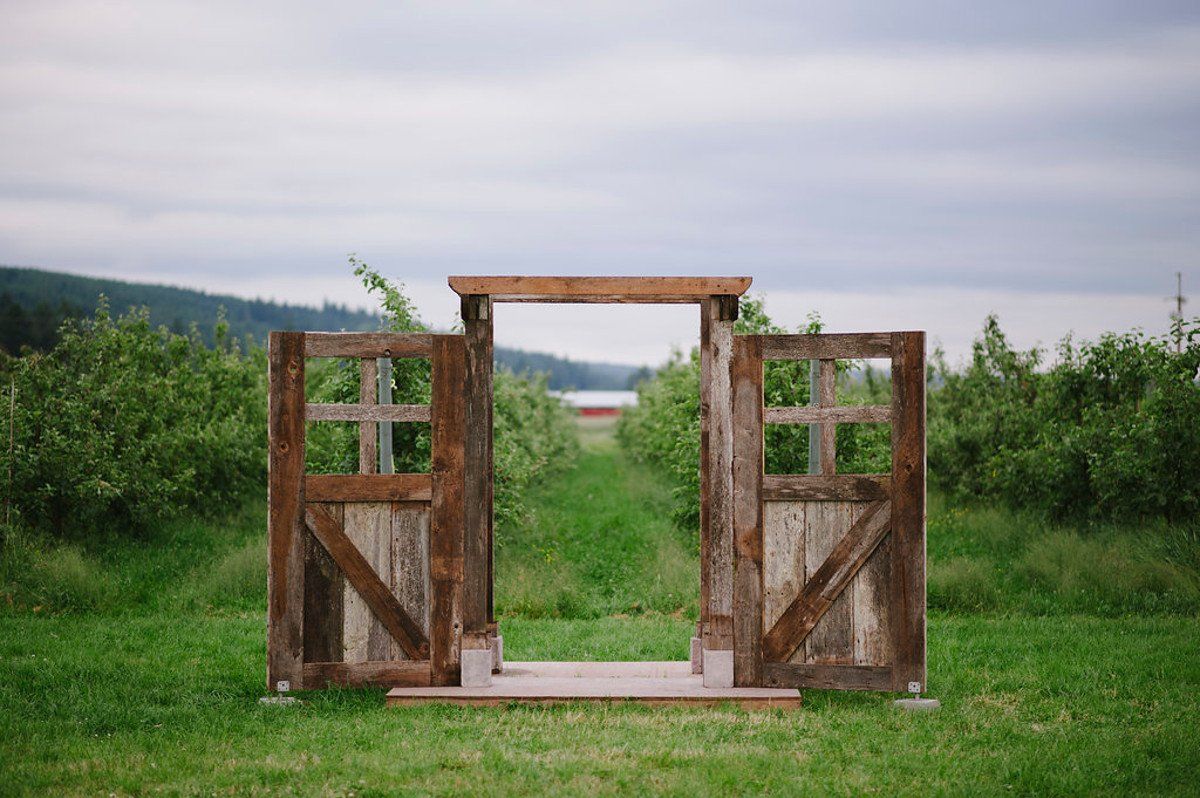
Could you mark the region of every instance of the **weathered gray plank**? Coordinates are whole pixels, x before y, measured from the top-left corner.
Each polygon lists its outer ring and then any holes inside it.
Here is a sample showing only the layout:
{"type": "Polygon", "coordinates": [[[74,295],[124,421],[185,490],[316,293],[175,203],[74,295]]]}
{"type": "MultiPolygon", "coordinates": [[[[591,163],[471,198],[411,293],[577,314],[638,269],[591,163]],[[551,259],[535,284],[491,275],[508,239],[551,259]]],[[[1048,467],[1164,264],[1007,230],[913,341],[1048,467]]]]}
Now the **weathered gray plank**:
{"type": "MultiPolygon", "coordinates": [[[[825,422],[819,425],[819,470],[822,475],[832,475],[836,473],[836,423],[825,422]]],[[[836,361],[822,358],[819,362],[819,377],[818,404],[822,407],[836,407],[836,361]]]]}
{"type": "MultiPolygon", "coordinates": [[[[377,470],[378,455],[377,450],[377,423],[372,421],[364,421],[359,423],[359,473],[364,474],[375,474],[377,470]]],[[[378,372],[377,361],[373,358],[361,358],[360,363],[360,406],[371,406],[377,404],[377,392],[378,372]]]]}
{"type": "Polygon", "coordinates": [[[387,421],[394,422],[428,422],[430,418],[430,409],[428,405],[401,404],[385,405],[368,404],[310,403],[305,406],[305,418],[310,421],[346,421],[369,422],[387,421]]]}
{"type": "MultiPolygon", "coordinates": [[[[391,522],[390,504],[383,502],[353,502],[344,505],[343,528],[346,535],[377,575],[387,583],[391,581],[391,522]]],[[[382,623],[371,610],[367,602],[351,584],[346,583],[344,595],[343,649],[345,662],[360,662],[391,659],[391,637],[382,623]]]]}
{"type": "Polygon", "coordinates": [[[804,585],[806,574],[805,546],[806,510],[812,503],[797,501],[768,502],[763,506],[764,527],[764,629],[772,629],[784,612],[797,597],[804,585]]]}
{"type": "MultiPolygon", "coordinates": [[[[428,637],[429,630],[429,504],[414,502],[396,502],[391,504],[391,585],[394,593],[404,609],[428,637]]],[[[392,642],[391,659],[406,659],[407,655],[399,644],[392,642]]]]}
{"type": "Polygon", "coordinates": [[[885,423],[891,420],[892,407],[884,405],[847,405],[832,407],[809,406],[791,407],[769,407],[765,409],[764,422],[774,424],[819,424],[856,423],[885,423]]]}
{"type": "MultiPolygon", "coordinates": [[[[804,663],[853,663],[853,585],[850,585],[828,606],[804,641],[804,663]]],[[[811,580],[852,526],[851,513],[852,502],[819,502],[809,514],[806,545],[806,581],[811,580]]]]}
{"type": "Polygon", "coordinates": [[[730,364],[732,356],[733,321],[719,319],[719,302],[712,300],[704,304],[709,315],[708,356],[710,363],[709,372],[708,439],[708,493],[710,537],[707,553],[709,560],[709,611],[705,631],[705,649],[731,650],[733,646],[734,543],[733,536],[732,407],[730,381],[730,364]]]}

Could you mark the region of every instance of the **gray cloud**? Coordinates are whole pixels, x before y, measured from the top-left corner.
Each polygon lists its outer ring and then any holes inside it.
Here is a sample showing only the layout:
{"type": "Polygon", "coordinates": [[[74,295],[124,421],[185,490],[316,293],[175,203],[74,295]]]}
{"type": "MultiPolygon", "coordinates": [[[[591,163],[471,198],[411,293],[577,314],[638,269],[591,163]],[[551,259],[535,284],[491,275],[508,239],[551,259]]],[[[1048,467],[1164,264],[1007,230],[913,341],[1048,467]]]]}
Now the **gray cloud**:
{"type": "MultiPolygon", "coordinates": [[[[851,296],[929,290],[980,298],[989,292],[1105,296],[1111,327],[1144,322],[1147,298],[1160,299],[1177,268],[1194,275],[1200,236],[1200,8],[1195,3],[819,4],[407,4],[39,3],[8,5],[0,35],[0,261],[197,285],[237,293],[263,292],[316,302],[330,292],[350,250],[409,282],[436,286],[449,273],[749,273],[763,290],[851,296]]],[[[1030,335],[1050,339],[1066,331],[1064,319],[1022,319],[1030,335]]]]}

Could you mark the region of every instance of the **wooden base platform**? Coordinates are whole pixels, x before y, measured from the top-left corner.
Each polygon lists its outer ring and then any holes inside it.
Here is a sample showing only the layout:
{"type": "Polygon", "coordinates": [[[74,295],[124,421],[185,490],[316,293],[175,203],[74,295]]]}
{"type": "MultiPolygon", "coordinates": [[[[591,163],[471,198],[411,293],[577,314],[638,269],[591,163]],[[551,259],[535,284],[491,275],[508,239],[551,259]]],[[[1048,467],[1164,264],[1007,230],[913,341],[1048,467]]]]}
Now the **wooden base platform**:
{"type": "Polygon", "coordinates": [[[799,708],[802,700],[799,691],[792,689],[762,688],[704,688],[700,675],[692,675],[689,662],[507,662],[502,673],[494,675],[492,686],[484,688],[452,687],[399,687],[388,691],[387,702],[390,707],[434,702],[476,706],[497,706],[511,703],[534,704],[551,704],[576,701],[595,702],[629,701],[654,706],[711,706],[730,704],[746,709],[799,708]]]}

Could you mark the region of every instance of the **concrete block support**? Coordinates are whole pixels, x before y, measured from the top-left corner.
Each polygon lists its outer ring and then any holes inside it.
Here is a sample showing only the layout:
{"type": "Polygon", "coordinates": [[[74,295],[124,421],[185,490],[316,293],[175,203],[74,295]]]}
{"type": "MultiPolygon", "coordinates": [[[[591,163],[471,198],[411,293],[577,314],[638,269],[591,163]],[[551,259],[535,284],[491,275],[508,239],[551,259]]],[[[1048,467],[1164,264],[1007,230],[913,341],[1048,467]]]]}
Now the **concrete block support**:
{"type": "Polygon", "coordinates": [[[705,649],[702,654],[703,686],[710,688],[730,688],[734,686],[734,654],[732,650],[721,650],[705,649]]]}
{"type": "Polygon", "coordinates": [[[493,654],[491,648],[481,648],[477,649],[462,649],[461,654],[461,686],[466,687],[489,687],[492,683],[492,672],[493,654]]]}
{"type": "Polygon", "coordinates": [[[503,636],[497,635],[490,639],[492,655],[493,655],[492,668],[492,673],[500,673],[503,669],[503,636]]]}
{"type": "Polygon", "coordinates": [[[703,672],[702,641],[701,637],[692,637],[690,643],[690,654],[691,672],[694,674],[699,674],[703,672]]]}

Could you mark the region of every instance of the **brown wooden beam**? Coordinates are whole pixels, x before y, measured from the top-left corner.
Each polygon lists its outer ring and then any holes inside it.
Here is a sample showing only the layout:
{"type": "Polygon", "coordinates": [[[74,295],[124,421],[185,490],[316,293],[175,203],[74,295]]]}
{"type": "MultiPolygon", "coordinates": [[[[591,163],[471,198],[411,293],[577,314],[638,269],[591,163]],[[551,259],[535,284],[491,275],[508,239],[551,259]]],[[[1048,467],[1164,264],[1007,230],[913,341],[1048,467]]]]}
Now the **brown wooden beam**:
{"type": "Polygon", "coordinates": [[[451,276],[449,286],[460,295],[489,295],[494,302],[601,303],[699,303],[718,295],[741,296],[751,283],[751,277],[582,277],[560,276],[451,276]]]}
{"type": "Polygon", "coordinates": [[[322,689],[332,684],[349,687],[379,686],[384,687],[428,687],[431,682],[431,669],[429,660],[396,660],[392,661],[369,661],[353,663],[337,662],[310,662],[304,664],[304,689],[322,689]]]}
{"type": "Polygon", "coordinates": [[[892,354],[892,333],[872,332],[868,333],[841,333],[774,335],[764,336],[763,349],[763,359],[768,360],[856,359],[890,358],[892,354]]]}
{"type": "Polygon", "coordinates": [[[429,502],[431,498],[432,477],[428,474],[412,473],[396,474],[346,475],[339,474],[305,475],[305,495],[307,501],[320,502],[362,502],[395,501],[429,502]]]}
{"type": "Polygon", "coordinates": [[[305,449],[304,398],[305,373],[304,366],[305,334],[300,332],[270,332],[268,348],[268,422],[269,426],[268,537],[268,612],[267,673],[268,689],[275,692],[283,681],[297,686],[302,682],[304,574],[304,471],[305,449]]]}
{"type": "Polygon", "coordinates": [[[352,332],[336,333],[310,332],[305,334],[305,356],[310,357],[368,358],[426,358],[430,356],[432,335],[425,333],[388,333],[384,332],[368,333],[352,332]]]}
{"type": "Polygon", "coordinates": [[[860,501],[885,499],[891,497],[891,475],[812,475],[768,474],[763,477],[762,497],[764,501],[860,501]]]}

